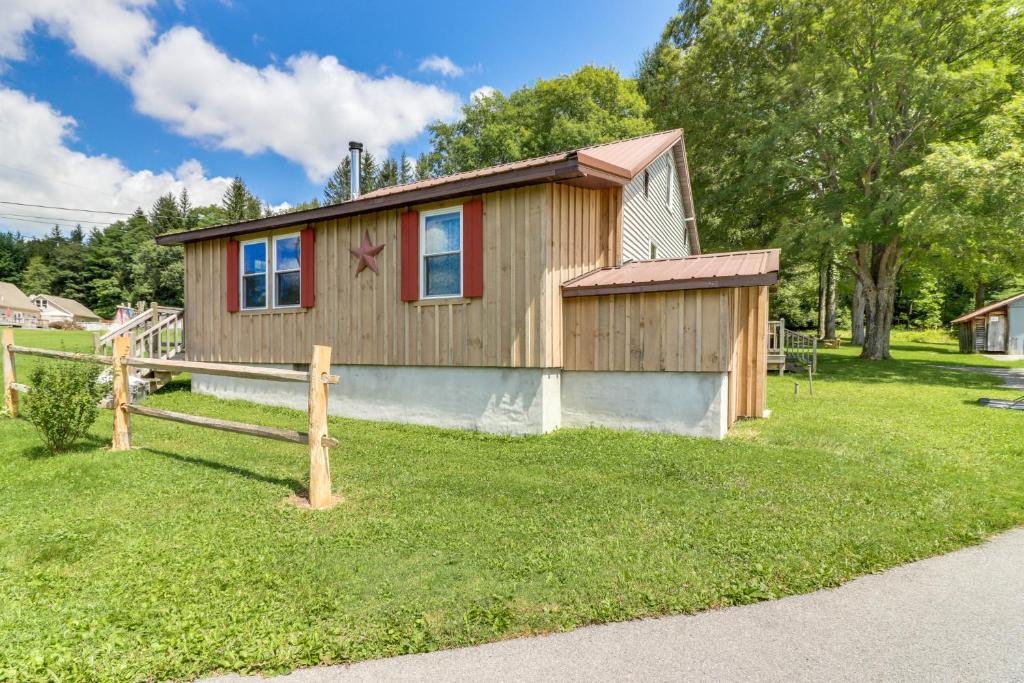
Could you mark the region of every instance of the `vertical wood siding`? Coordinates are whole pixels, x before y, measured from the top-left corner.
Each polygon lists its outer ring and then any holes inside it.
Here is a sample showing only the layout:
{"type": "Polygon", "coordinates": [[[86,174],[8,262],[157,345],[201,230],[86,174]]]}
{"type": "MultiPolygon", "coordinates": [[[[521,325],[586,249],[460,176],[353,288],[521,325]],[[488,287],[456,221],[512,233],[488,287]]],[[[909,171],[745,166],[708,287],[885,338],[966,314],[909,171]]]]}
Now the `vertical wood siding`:
{"type": "Polygon", "coordinates": [[[644,177],[642,171],[624,188],[623,229],[623,260],[646,260],[650,258],[650,244],[652,240],[657,246],[657,258],[663,258],[687,256],[690,252],[687,235],[682,194],[673,152],[672,148],[650,163],[647,169],[649,176],[648,196],[644,196],[644,177]],[[671,185],[671,211],[666,202],[666,194],[671,185]]]}
{"type": "Polygon", "coordinates": [[[565,370],[624,371],[722,372],[729,369],[731,349],[729,330],[732,289],[704,289],[569,298],[565,300],[564,365],[565,370]]]}
{"type": "MultiPolygon", "coordinates": [[[[513,367],[553,367],[561,364],[561,283],[586,271],[618,262],[619,189],[596,190],[546,184],[484,194],[484,282],[482,298],[427,302],[401,302],[400,211],[388,211],[316,223],[316,302],[313,308],[230,313],[226,312],[226,238],[186,244],[186,340],[189,357],[195,360],[264,363],[306,363],[312,344],[331,345],[334,362],[344,364],[433,365],[513,367]],[[386,244],[377,258],[380,274],[367,270],[355,275],[356,261],[348,251],[359,244],[365,229],[375,244],[386,244]]],[[[420,211],[462,203],[468,199],[413,207],[420,211]]]]}
{"type": "Polygon", "coordinates": [[[766,407],[768,287],[744,287],[730,290],[731,308],[730,334],[733,344],[729,369],[729,422],[730,426],[738,417],[763,417],[766,407]]]}

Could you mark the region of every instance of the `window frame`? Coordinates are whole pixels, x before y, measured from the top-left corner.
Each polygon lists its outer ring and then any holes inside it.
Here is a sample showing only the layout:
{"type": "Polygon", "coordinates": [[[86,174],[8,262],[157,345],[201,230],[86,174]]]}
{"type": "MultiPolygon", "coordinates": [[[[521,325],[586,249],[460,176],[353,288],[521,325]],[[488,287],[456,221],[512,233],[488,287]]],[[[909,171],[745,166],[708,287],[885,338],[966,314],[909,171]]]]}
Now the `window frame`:
{"type": "Polygon", "coordinates": [[[301,307],[302,299],[302,240],[299,232],[295,232],[273,236],[270,244],[272,250],[269,267],[271,273],[272,291],[272,298],[268,299],[274,309],[293,309],[301,307]],[[277,297],[278,293],[276,284],[278,272],[283,273],[299,273],[299,296],[297,304],[278,305],[277,297]],[[277,270],[277,241],[293,238],[297,241],[298,251],[298,266],[293,269],[277,270]]]}
{"type": "MultiPolygon", "coordinates": [[[[270,309],[273,301],[271,266],[272,254],[268,252],[272,248],[267,237],[262,237],[248,240],[240,241],[239,246],[239,311],[261,311],[270,309]],[[262,243],[265,247],[267,254],[265,269],[262,273],[266,282],[266,303],[262,306],[256,306],[252,307],[246,306],[245,285],[245,279],[248,275],[245,271],[245,250],[247,245],[262,243]]],[[[248,273],[250,277],[258,275],[261,273],[248,273]]]]}
{"type": "Polygon", "coordinates": [[[462,204],[420,212],[418,259],[419,273],[419,300],[462,299],[464,288],[464,267],[465,261],[464,238],[464,213],[462,204]],[[457,253],[459,257],[458,292],[453,294],[443,294],[427,295],[427,257],[449,255],[457,253]],[[459,217],[459,249],[455,251],[436,252],[428,254],[426,250],[426,223],[429,216],[457,213],[459,217]]]}

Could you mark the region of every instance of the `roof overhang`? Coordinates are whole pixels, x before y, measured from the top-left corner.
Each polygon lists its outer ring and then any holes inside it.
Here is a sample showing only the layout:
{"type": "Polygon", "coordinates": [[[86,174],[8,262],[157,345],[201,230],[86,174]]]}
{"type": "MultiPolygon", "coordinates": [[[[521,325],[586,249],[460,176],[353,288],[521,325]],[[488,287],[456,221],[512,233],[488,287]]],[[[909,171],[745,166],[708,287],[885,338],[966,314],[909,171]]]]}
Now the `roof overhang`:
{"type": "Polygon", "coordinates": [[[338,204],[232,224],[215,226],[184,232],[164,234],[155,238],[159,245],[172,245],[240,235],[381,211],[476,194],[548,182],[563,182],[591,187],[623,186],[628,180],[604,169],[592,167],[573,156],[568,158],[542,165],[517,169],[485,176],[467,178],[433,186],[378,196],[369,196],[338,204]]]}
{"type": "Polygon", "coordinates": [[[950,324],[957,324],[967,322],[975,318],[999,311],[1006,308],[1012,303],[1019,300],[1024,299],[1024,292],[1018,294],[977,309],[952,320],[950,324]]]}
{"type": "Polygon", "coordinates": [[[758,275],[741,275],[710,278],[701,278],[643,283],[628,283],[613,285],[563,287],[562,298],[586,296],[596,296],[635,293],[647,293],[684,290],[728,288],[762,286],[771,286],[777,284],[779,280],[778,272],[758,275]]]}

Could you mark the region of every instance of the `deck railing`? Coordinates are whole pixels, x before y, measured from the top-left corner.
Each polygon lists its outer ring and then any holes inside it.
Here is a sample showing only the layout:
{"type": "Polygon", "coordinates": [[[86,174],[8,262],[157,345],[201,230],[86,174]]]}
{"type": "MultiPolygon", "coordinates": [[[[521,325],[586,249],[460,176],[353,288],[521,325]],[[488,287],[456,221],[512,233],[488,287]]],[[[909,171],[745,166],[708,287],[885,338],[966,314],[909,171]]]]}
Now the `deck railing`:
{"type": "Polygon", "coordinates": [[[97,354],[112,354],[114,340],[128,334],[131,339],[131,355],[136,357],[167,358],[179,354],[184,348],[183,308],[160,306],[154,303],[123,324],[106,333],[97,340],[95,350],[97,354]]]}
{"type": "Polygon", "coordinates": [[[813,373],[817,371],[817,338],[786,328],[784,319],[780,320],[768,321],[768,332],[767,336],[768,350],[768,355],[785,355],[786,362],[800,364],[810,368],[813,373]]]}

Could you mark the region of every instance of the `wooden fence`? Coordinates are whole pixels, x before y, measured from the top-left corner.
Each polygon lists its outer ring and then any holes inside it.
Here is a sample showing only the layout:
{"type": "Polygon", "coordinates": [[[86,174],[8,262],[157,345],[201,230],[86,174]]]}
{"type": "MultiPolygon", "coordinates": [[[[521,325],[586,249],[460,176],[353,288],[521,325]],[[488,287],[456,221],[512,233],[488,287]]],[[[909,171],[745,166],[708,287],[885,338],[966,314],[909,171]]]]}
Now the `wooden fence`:
{"type": "Polygon", "coordinates": [[[338,377],[330,374],[331,347],[314,346],[308,371],[300,371],[216,363],[195,362],[131,356],[131,339],[126,335],[114,339],[112,356],[68,352],[18,346],[14,343],[13,330],[4,330],[2,340],[4,404],[11,418],[18,415],[18,394],[31,392],[31,388],[17,381],[15,355],[19,354],[111,365],[113,370],[112,402],[113,420],[112,451],[130,450],[132,444],[131,415],[135,414],[195,426],[308,445],[310,468],[309,503],[312,508],[320,509],[332,506],[329,449],[339,443],[328,435],[327,419],[328,385],[338,383],[338,377]],[[308,433],[199,416],[130,404],[129,374],[132,367],[146,368],[169,373],[191,372],[232,377],[308,383],[308,433]]]}

